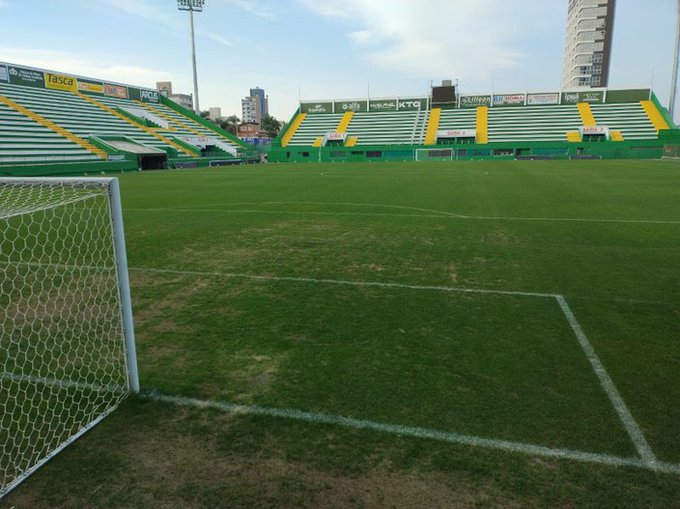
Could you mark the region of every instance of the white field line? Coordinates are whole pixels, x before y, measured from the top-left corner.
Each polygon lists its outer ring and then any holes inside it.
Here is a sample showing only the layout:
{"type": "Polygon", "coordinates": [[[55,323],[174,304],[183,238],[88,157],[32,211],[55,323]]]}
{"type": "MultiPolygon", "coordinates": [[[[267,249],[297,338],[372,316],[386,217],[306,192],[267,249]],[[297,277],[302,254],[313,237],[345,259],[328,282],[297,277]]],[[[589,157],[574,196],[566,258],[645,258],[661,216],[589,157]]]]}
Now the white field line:
{"type": "Polygon", "coordinates": [[[208,205],[207,207],[254,205],[325,205],[356,207],[369,207],[408,210],[424,213],[420,214],[379,213],[361,212],[313,211],[270,210],[246,209],[235,209],[203,208],[181,208],[169,207],[147,208],[125,208],[125,211],[139,212],[143,211],[156,212],[189,212],[234,214],[243,213],[266,214],[314,215],[329,216],[356,216],[432,218],[446,218],[466,220],[513,221],[560,222],[640,224],[676,225],[680,224],[680,220],[646,220],[624,219],[572,218],[544,217],[481,216],[460,214],[443,211],[413,207],[376,204],[332,202],[245,202],[243,203],[229,203],[208,205]]]}
{"type": "Polygon", "coordinates": [[[245,273],[233,273],[214,271],[200,271],[165,269],[138,267],[130,267],[129,270],[133,272],[145,272],[165,274],[236,278],[271,281],[281,281],[320,284],[327,284],[360,287],[371,287],[434,291],[480,294],[488,294],[547,298],[557,298],[556,294],[532,292],[453,287],[447,286],[413,285],[394,283],[324,279],[297,277],[254,275],[245,273]]]}
{"type": "Polygon", "coordinates": [[[162,395],[154,391],[142,391],[141,397],[150,400],[204,409],[212,409],[230,413],[245,415],[258,415],[321,424],[334,425],[352,429],[376,431],[382,433],[484,448],[493,449],[557,459],[564,459],[615,466],[627,466],[667,473],[680,474],[680,465],[661,462],[649,463],[636,458],[623,458],[617,456],[565,449],[552,448],[519,442],[484,438],[426,428],[400,425],[328,414],[250,405],[242,405],[216,401],[202,400],[187,397],[162,395]]]}
{"type": "Polygon", "coordinates": [[[653,470],[658,460],[651,449],[638,425],[604,367],[573,313],[564,296],[558,295],[556,299],[594,371],[605,393],[606,393],[643,461],[653,470]]]}
{"type": "MultiPolygon", "coordinates": [[[[653,471],[660,463],[652,451],[643,434],[619,393],[570,308],[566,300],[562,295],[545,293],[449,287],[445,286],[413,285],[394,283],[291,277],[267,276],[239,273],[232,273],[213,271],[200,271],[148,268],[129,268],[130,271],[164,274],[238,278],[271,281],[284,281],[317,284],[327,284],[360,287],[398,288],[403,289],[462,293],[519,296],[545,298],[552,298],[556,300],[600,382],[603,389],[609,398],[622,423],[643,461],[653,471]]],[[[56,267],[63,267],[58,265],[52,265],[56,267]]]]}

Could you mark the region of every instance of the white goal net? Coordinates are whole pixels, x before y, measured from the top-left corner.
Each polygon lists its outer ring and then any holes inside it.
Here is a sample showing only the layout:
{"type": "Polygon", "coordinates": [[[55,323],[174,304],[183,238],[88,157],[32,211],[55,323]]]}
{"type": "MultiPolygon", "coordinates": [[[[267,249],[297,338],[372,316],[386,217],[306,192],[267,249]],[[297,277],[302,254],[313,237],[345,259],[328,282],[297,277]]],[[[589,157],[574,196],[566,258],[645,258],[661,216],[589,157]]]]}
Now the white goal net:
{"type": "Polygon", "coordinates": [[[138,391],[134,342],[118,185],[117,179],[0,179],[0,499],[47,461],[110,413],[129,393],[138,391]]]}
{"type": "Polygon", "coordinates": [[[436,149],[416,149],[414,156],[415,161],[449,161],[454,159],[455,155],[454,149],[448,148],[438,148],[436,149]]]}

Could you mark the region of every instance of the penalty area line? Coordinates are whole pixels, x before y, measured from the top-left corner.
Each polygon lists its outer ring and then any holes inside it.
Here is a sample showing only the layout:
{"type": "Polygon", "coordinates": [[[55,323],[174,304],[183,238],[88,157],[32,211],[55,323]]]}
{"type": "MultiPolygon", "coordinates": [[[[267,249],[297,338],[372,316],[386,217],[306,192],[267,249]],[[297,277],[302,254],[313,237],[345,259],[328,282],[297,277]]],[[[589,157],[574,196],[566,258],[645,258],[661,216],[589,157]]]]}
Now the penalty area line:
{"type": "Polygon", "coordinates": [[[564,459],[620,467],[631,467],[665,473],[680,474],[680,465],[658,462],[651,464],[637,458],[625,458],[612,455],[565,449],[553,448],[519,442],[485,438],[426,428],[386,423],[337,415],[304,411],[300,410],[236,404],[220,401],[204,400],[179,396],[164,395],[154,390],[143,390],[140,395],[142,399],[201,409],[211,409],[239,415],[254,415],[292,420],[316,424],[334,425],[357,430],[368,430],[393,435],[432,440],[454,444],[498,450],[557,459],[564,459]]]}

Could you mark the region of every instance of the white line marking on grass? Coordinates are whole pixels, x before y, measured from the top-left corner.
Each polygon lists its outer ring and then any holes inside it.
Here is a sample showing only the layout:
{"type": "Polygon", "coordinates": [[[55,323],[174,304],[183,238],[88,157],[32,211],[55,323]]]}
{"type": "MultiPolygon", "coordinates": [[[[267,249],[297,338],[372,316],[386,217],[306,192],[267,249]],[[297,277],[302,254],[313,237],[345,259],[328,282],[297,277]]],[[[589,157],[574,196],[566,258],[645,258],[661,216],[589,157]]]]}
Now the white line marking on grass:
{"type": "Polygon", "coordinates": [[[214,271],[200,271],[165,269],[138,267],[140,268],[129,267],[130,271],[168,274],[236,278],[271,281],[282,281],[321,284],[327,284],[362,287],[397,288],[404,289],[451,292],[481,294],[490,294],[549,298],[554,298],[558,296],[554,294],[532,292],[499,290],[442,286],[418,285],[365,281],[357,281],[280,276],[267,276],[242,273],[233,273],[214,271]]]}
{"type": "Polygon", "coordinates": [[[256,415],[294,420],[318,424],[334,425],[359,430],[369,430],[382,433],[484,448],[493,449],[557,459],[564,459],[615,466],[627,466],[667,473],[680,474],[680,465],[659,462],[651,463],[635,458],[624,458],[611,455],[564,449],[552,448],[519,442],[491,439],[419,427],[399,425],[335,415],[303,411],[294,409],[284,409],[196,399],[187,397],[162,395],[155,391],[142,391],[141,397],[148,400],[205,409],[212,409],[230,413],[245,415],[256,415]]]}
{"type": "Polygon", "coordinates": [[[680,224],[680,220],[651,220],[578,218],[538,217],[487,216],[475,215],[466,215],[436,210],[405,206],[334,202],[245,202],[243,203],[230,203],[206,205],[213,208],[177,208],[173,207],[143,208],[125,208],[125,211],[174,212],[223,213],[227,214],[233,213],[275,214],[338,216],[374,216],[426,218],[447,218],[465,220],[504,221],[557,222],[640,224],[675,225],[680,224]],[[216,207],[227,206],[239,206],[242,205],[335,205],[355,207],[371,207],[410,210],[417,212],[424,212],[428,214],[408,214],[386,213],[318,211],[265,210],[249,209],[221,209],[216,207]]]}
{"type": "Polygon", "coordinates": [[[594,371],[603,389],[606,393],[643,461],[653,469],[658,460],[652,451],[643,434],[604,367],[564,297],[559,294],[556,299],[594,371]]]}

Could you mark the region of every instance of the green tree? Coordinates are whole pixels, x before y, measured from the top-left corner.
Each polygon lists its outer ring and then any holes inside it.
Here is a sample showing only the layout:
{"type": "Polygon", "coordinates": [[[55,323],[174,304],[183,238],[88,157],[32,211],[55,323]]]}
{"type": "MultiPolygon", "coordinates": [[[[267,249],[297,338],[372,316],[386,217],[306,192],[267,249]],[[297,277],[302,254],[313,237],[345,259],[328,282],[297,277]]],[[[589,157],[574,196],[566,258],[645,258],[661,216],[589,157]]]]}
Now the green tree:
{"type": "Polygon", "coordinates": [[[267,114],[262,120],[261,125],[261,129],[267,133],[269,137],[274,138],[278,135],[281,129],[281,122],[275,118],[267,114]]]}
{"type": "Polygon", "coordinates": [[[224,129],[232,134],[237,135],[237,128],[240,123],[240,119],[235,115],[228,116],[230,117],[220,119],[219,122],[220,128],[224,129]]]}

